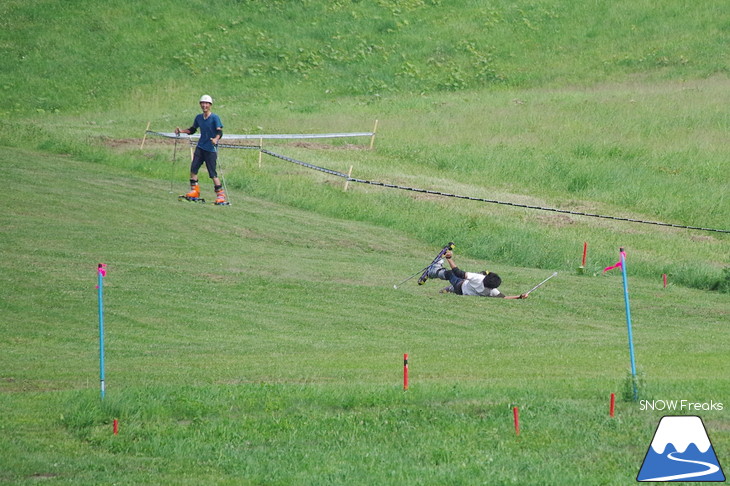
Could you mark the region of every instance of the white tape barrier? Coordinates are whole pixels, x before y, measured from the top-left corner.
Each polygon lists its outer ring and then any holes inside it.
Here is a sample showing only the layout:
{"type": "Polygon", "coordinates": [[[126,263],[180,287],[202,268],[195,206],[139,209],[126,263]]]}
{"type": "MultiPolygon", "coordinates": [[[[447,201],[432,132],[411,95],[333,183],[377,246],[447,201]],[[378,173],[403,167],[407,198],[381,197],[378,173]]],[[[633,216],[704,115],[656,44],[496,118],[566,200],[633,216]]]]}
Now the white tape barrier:
{"type": "MultiPolygon", "coordinates": [[[[372,132],[357,132],[353,133],[341,133],[319,134],[262,134],[250,135],[244,134],[240,135],[234,134],[224,134],[224,140],[249,140],[272,139],[318,139],[337,138],[360,137],[370,137],[375,134],[372,132]]],[[[174,132],[159,132],[147,130],[146,133],[169,138],[190,139],[200,139],[198,134],[189,135],[185,134],[176,135],[174,132]]]]}

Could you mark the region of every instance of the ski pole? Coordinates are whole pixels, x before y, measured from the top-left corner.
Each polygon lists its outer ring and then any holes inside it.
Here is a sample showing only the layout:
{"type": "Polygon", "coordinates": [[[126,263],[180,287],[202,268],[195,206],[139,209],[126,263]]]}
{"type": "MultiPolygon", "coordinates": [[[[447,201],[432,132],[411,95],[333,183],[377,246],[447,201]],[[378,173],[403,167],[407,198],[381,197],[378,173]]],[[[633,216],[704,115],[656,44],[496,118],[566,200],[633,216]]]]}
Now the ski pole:
{"type": "Polygon", "coordinates": [[[558,272],[554,272],[553,274],[541,282],[531,289],[524,294],[527,295],[535,290],[544,284],[549,280],[554,277],[558,274],[558,272]]]}
{"type": "Polygon", "coordinates": [[[170,188],[169,193],[173,193],[173,186],[174,168],[176,161],[176,156],[177,148],[179,137],[179,133],[177,133],[176,136],[174,146],[173,160],[172,162],[170,174],[170,188]]]}
{"type": "Polygon", "coordinates": [[[414,274],[406,278],[406,279],[399,283],[394,285],[393,288],[397,290],[399,286],[412,279],[420,275],[427,269],[432,265],[428,265],[414,274]]]}
{"type": "MultiPolygon", "coordinates": [[[[223,187],[224,192],[225,192],[228,204],[228,205],[232,204],[230,202],[230,197],[226,184],[225,179],[222,168],[222,164],[220,164],[220,159],[218,156],[218,169],[220,173],[220,177],[223,187]]],[[[214,144],[214,149],[217,153],[218,152],[218,148],[217,144],[214,144]]]]}
{"type": "MultiPolygon", "coordinates": [[[[411,279],[417,276],[421,275],[429,268],[433,265],[437,263],[447,252],[454,249],[456,245],[452,242],[450,242],[441,249],[437,256],[433,259],[431,263],[415,274],[407,278],[398,284],[394,285],[394,288],[397,289],[399,285],[401,285],[411,279]]],[[[423,283],[420,279],[419,281],[419,286],[423,283]]]]}

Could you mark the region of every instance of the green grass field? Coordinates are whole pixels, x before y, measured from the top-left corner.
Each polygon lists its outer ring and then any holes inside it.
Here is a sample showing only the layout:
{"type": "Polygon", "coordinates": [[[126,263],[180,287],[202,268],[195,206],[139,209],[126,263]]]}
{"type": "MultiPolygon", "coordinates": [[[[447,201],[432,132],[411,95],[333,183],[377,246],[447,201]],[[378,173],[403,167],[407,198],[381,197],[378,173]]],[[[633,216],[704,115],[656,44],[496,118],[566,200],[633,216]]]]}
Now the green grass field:
{"type": "MultiPolygon", "coordinates": [[[[659,419],[668,414],[701,415],[725,473],[730,466],[730,329],[730,242],[728,238],[730,172],[727,16],[713,3],[649,2],[495,1],[260,2],[227,0],[204,16],[201,3],[64,1],[6,2],[0,7],[0,113],[16,123],[0,133],[0,164],[7,188],[0,209],[0,484],[208,484],[633,485],[659,419]],[[317,143],[267,142],[266,149],[364,179],[479,198],[720,230],[700,231],[568,215],[356,184],[305,168],[251,150],[220,150],[231,207],[177,202],[187,183],[188,148],[153,136],[139,149],[145,125],[162,132],[190,125],[202,93],[211,93],[228,133],[306,133],[368,131],[379,121],[374,150],[364,138],[317,143]],[[556,277],[525,300],[508,301],[439,294],[440,282],[395,284],[422,268],[447,241],[456,241],[459,266],[500,273],[505,294],[518,295],[556,271],[556,277]],[[617,261],[619,247],[626,247],[640,400],[723,404],[710,410],[650,410],[633,398],[621,273],[601,270],[617,261]],[[106,397],[100,399],[97,263],[109,265],[104,281],[106,397]],[[410,390],[403,392],[403,353],[409,354],[410,390]],[[589,245],[585,273],[578,273],[584,241],[589,245]],[[520,412],[520,435],[514,433],[513,407],[520,412]],[[608,417],[611,392],[617,397],[615,418],[608,417]]],[[[204,197],[212,200],[212,185],[201,176],[204,197]]]]}
{"type": "MultiPolygon", "coordinates": [[[[3,212],[2,378],[0,382],[2,479],[28,485],[43,478],[66,483],[389,484],[404,481],[420,484],[627,484],[637,472],[660,413],[641,411],[638,404],[626,399],[628,352],[620,275],[580,276],[566,270],[525,301],[480,300],[437,294],[438,284],[391,286],[423,263],[434,249],[379,226],[325,217],[232,192],[233,207],[178,203],[162,181],[134,176],[126,171],[58,156],[18,152],[29,164],[18,164],[5,154],[3,164],[12,179],[32,180],[39,206],[12,205],[3,212]],[[96,262],[109,264],[105,285],[106,363],[107,393],[102,402],[99,391],[96,262]],[[402,392],[402,353],[410,354],[410,390],[402,392]],[[512,406],[521,409],[522,429],[518,438],[512,428],[512,406]],[[608,418],[609,393],[619,395],[616,418],[608,418]],[[120,435],[112,435],[113,419],[120,420],[120,435]]],[[[644,382],[642,398],[722,402],[728,393],[727,318],[730,307],[726,295],[671,286],[665,290],[658,280],[631,279],[637,360],[644,382]]],[[[544,278],[545,271],[491,263],[505,278],[504,291],[518,294],[544,278]]],[[[721,462],[730,441],[725,411],[703,413],[721,462]]],[[[19,187],[8,199],[22,199],[19,187]]],[[[466,267],[479,264],[464,257],[466,267]]]]}

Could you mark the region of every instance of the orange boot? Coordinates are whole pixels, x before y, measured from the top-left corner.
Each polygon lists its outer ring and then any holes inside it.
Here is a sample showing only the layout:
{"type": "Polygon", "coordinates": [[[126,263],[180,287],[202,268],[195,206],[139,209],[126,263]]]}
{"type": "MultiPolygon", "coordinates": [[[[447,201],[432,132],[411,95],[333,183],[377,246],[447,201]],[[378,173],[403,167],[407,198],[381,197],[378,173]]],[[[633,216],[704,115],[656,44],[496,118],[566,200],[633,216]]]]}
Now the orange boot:
{"type": "Polygon", "coordinates": [[[199,184],[195,181],[191,181],[191,191],[179,197],[179,199],[185,199],[191,201],[204,201],[200,197],[200,191],[199,184]]]}
{"type": "Polygon", "coordinates": [[[186,194],[185,195],[186,198],[193,199],[198,199],[200,196],[200,188],[198,183],[197,182],[193,184],[191,182],[191,191],[186,194]]]}
{"type": "Polygon", "coordinates": [[[227,200],[225,193],[222,189],[217,189],[216,192],[216,197],[215,204],[218,205],[229,205],[229,203],[227,200]]]}

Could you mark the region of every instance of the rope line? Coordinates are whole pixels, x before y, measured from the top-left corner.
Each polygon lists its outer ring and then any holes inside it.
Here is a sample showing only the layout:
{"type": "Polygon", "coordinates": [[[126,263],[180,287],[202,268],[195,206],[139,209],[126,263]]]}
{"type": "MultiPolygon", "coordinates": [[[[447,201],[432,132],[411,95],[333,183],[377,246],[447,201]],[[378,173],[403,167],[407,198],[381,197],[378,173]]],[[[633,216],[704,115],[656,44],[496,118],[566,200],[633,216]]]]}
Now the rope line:
{"type": "Polygon", "coordinates": [[[348,175],[341,172],[336,171],[317,166],[288,157],[283,155],[277,154],[265,149],[261,149],[261,152],[274,157],[296,164],[315,170],[333,175],[347,179],[349,179],[348,175]]]}
{"type": "MultiPolygon", "coordinates": [[[[220,148],[246,149],[261,149],[261,147],[256,145],[241,145],[227,144],[219,143],[216,145],[220,148]]],[[[191,140],[189,145],[195,145],[195,142],[191,140]]]]}
{"type": "Polygon", "coordinates": [[[304,162],[263,149],[262,152],[277,158],[315,170],[344,178],[348,181],[376,186],[454,198],[515,207],[580,216],[661,226],[712,232],[725,233],[730,233],[730,230],[717,229],[660,222],[583,212],[509,202],[470,196],[466,196],[438,191],[422,189],[356,178],[351,177],[344,173],[328,169],[304,162]]]}

